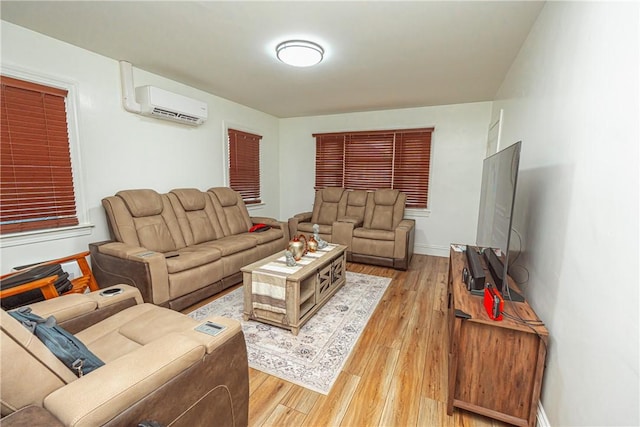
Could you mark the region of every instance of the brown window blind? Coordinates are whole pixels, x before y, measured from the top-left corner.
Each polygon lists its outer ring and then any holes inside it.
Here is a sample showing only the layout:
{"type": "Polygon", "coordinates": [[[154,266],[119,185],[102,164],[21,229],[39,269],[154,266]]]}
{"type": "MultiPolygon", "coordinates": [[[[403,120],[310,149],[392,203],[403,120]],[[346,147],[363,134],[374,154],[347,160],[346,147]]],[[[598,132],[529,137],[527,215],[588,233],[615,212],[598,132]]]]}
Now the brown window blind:
{"type": "Polygon", "coordinates": [[[344,183],[344,188],[367,190],[381,188],[392,188],[393,158],[393,151],[394,137],[393,133],[352,133],[345,136],[345,151],[344,162],[345,166],[344,183]]]}
{"type": "Polygon", "coordinates": [[[259,144],[262,136],[252,134],[232,129],[228,129],[229,147],[229,171],[230,187],[240,193],[245,203],[250,204],[261,203],[260,184],[260,149],[259,144]]]}
{"type": "Polygon", "coordinates": [[[339,187],[343,186],[344,156],[344,135],[318,135],[316,145],[316,188],[339,187]]]}
{"type": "Polygon", "coordinates": [[[12,78],[1,76],[0,117],[0,176],[0,233],[4,234],[39,229],[46,229],[78,225],[70,153],[66,109],[66,91],[12,78]]]}
{"type": "Polygon", "coordinates": [[[429,183],[430,169],[431,138],[432,130],[410,132],[406,131],[396,133],[394,172],[393,174],[394,178],[393,188],[400,189],[408,195],[407,207],[426,208],[429,183]]]}
{"type": "Polygon", "coordinates": [[[316,142],[316,189],[328,187],[342,187],[353,189],[373,190],[383,188],[395,188],[407,194],[407,207],[426,208],[429,182],[432,127],[419,129],[315,134],[316,142]]]}

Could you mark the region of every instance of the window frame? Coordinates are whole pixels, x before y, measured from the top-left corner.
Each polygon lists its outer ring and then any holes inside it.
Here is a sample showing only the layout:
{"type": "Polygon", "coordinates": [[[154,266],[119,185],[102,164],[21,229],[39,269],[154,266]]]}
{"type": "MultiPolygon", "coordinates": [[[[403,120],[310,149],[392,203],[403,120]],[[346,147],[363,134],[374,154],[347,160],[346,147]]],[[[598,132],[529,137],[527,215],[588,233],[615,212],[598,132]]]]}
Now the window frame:
{"type": "MultiPolygon", "coordinates": [[[[431,181],[433,170],[433,135],[436,129],[432,126],[416,128],[390,129],[313,133],[316,148],[315,165],[315,190],[329,186],[340,186],[350,189],[360,189],[373,190],[377,188],[396,188],[406,192],[406,188],[395,186],[395,176],[397,172],[407,168],[398,167],[401,158],[399,149],[403,139],[400,135],[428,133],[427,169],[425,174],[426,178],[426,193],[418,193],[416,202],[421,202],[424,198],[425,206],[406,206],[407,212],[413,216],[428,216],[431,202],[431,181]],[[354,175],[353,171],[347,172],[347,164],[354,156],[353,152],[349,153],[348,145],[358,140],[371,141],[387,154],[377,162],[380,166],[386,165],[381,179],[374,177],[364,178],[360,183],[356,173],[356,182],[350,183],[354,175]],[[318,173],[319,157],[326,157],[328,163],[322,165],[323,171],[319,180],[318,173]],[[325,137],[327,146],[320,148],[319,142],[325,137]],[[342,167],[342,176],[334,176],[332,171],[339,171],[342,167]],[[336,161],[341,161],[341,165],[336,165],[336,161]],[[381,181],[389,181],[388,186],[381,181]],[[341,150],[342,154],[340,160],[338,155],[341,150]],[[324,150],[322,154],[318,154],[320,149],[324,150]],[[342,150],[337,146],[342,144],[342,150]],[[340,178],[342,182],[338,184],[340,178]]],[[[355,165],[363,166],[362,159],[367,159],[366,150],[358,149],[356,143],[355,154],[361,158],[355,165]]],[[[362,169],[359,174],[367,174],[362,169]]]]}
{"type": "Polygon", "coordinates": [[[243,200],[248,210],[258,207],[264,206],[265,203],[264,198],[262,180],[262,172],[263,168],[262,159],[262,152],[260,145],[265,136],[260,131],[231,123],[225,123],[223,127],[224,134],[223,135],[224,141],[223,148],[224,154],[223,158],[224,164],[224,177],[225,185],[231,188],[230,164],[230,147],[229,132],[230,130],[253,135],[259,137],[258,144],[258,181],[259,197],[258,201],[248,201],[243,198],[243,200]]]}
{"type": "Polygon", "coordinates": [[[77,225],[72,226],[16,232],[0,235],[0,247],[9,247],[74,237],[89,235],[94,225],[90,221],[84,189],[82,164],[80,152],[80,143],[77,112],[78,98],[78,82],[10,65],[3,64],[2,75],[13,78],[18,79],[67,91],[66,102],[66,109],[69,143],[69,151],[70,155],[76,206],[77,225]]]}

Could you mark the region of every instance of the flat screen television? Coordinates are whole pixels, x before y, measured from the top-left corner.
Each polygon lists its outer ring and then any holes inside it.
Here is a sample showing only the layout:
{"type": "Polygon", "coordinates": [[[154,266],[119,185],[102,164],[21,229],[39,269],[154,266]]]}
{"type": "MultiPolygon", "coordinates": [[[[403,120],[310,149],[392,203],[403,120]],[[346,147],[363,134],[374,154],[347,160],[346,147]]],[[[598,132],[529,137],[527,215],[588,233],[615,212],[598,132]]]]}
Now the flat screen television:
{"type": "Polygon", "coordinates": [[[483,163],[482,182],[476,242],[477,246],[491,250],[500,249],[500,254],[498,268],[490,269],[494,277],[495,285],[505,298],[514,301],[524,301],[523,297],[510,288],[508,282],[509,256],[509,249],[512,231],[512,223],[521,146],[521,140],[514,144],[486,158],[483,163]]]}

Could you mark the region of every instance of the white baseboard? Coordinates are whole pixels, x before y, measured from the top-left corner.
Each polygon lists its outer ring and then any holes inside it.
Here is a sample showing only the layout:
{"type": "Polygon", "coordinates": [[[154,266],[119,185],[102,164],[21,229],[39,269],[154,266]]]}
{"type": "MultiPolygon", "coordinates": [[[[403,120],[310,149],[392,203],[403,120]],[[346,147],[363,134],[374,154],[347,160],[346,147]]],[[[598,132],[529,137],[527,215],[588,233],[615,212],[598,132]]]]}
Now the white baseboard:
{"type": "Polygon", "coordinates": [[[538,402],[538,409],[536,417],[537,425],[537,427],[551,427],[550,423],[548,419],[541,403],[542,402],[538,402]]]}
{"type": "Polygon", "coordinates": [[[425,255],[437,256],[442,257],[449,257],[449,251],[450,245],[444,246],[433,245],[421,244],[414,244],[414,253],[425,255]]]}

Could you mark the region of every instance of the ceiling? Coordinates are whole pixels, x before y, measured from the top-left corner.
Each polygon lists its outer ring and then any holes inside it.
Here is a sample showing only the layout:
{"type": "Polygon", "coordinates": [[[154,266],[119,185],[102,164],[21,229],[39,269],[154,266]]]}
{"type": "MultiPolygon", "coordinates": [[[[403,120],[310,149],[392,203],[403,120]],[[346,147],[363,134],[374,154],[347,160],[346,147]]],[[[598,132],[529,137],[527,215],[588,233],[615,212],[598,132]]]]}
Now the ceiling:
{"type": "Polygon", "coordinates": [[[544,3],[531,1],[412,1],[318,1],[260,1],[256,2],[234,1],[3,1],[0,5],[2,19],[114,59],[128,61],[137,67],[281,118],[462,103],[492,100],[544,3]],[[275,58],[275,45],[293,37],[308,39],[323,45],[326,52],[324,61],[315,67],[298,68],[285,65],[275,58]]]}

